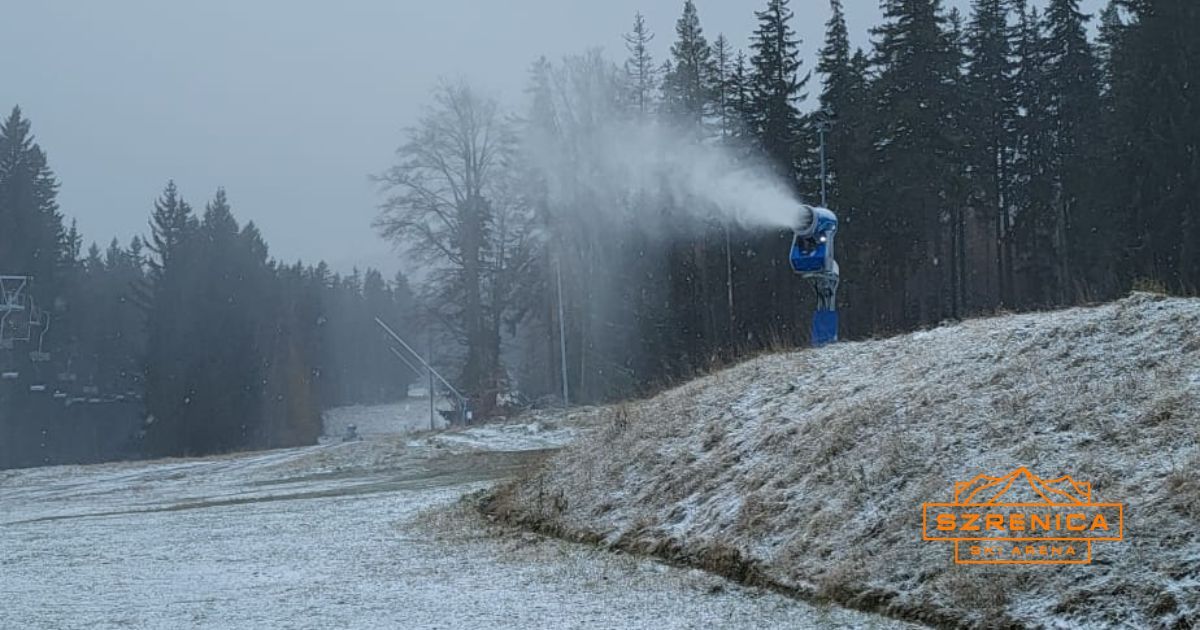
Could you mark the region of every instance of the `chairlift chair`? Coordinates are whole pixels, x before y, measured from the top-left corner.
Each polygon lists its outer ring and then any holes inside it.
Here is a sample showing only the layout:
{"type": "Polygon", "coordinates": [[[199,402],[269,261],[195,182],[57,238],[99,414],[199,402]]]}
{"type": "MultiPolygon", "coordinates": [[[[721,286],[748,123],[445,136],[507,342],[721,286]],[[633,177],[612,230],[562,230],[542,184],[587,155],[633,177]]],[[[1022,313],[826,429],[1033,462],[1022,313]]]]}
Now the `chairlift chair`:
{"type": "Polygon", "coordinates": [[[31,361],[36,363],[43,362],[49,362],[52,357],[51,353],[43,351],[45,337],[50,328],[51,320],[50,314],[44,311],[40,311],[39,318],[39,323],[41,327],[41,331],[38,338],[38,347],[36,351],[31,351],[29,355],[31,361]]]}
{"type": "Polygon", "coordinates": [[[32,279],[28,276],[0,275],[0,312],[12,312],[24,310],[24,306],[23,297],[26,287],[32,279]]]}
{"type": "Polygon", "coordinates": [[[32,312],[26,318],[23,327],[19,320],[14,319],[14,315],[30,311],[32,299],[25,291],[30,279],[26,276],[0,276],[0,342],[4,342],[3,349],[12,349],[14,341],[28,341],[31,333],[32,312]]]}
{"type": "Polygon", "coordinates": [[[16,342],[30,342],[33,338],[33,332],[35,328],[39,329],[38,349],[29,355],[33,362],[45,362],[50,360],[49,353],[44,352],[44,339],[50,325],[50,314],[37,306],[36,302],[28,290],[33,280],[32,276],[9,275],[0,275],[0,349],[13,349],[16,342]],[[24,314],[24,321],[18,320],[19,314],[24,314]]]}

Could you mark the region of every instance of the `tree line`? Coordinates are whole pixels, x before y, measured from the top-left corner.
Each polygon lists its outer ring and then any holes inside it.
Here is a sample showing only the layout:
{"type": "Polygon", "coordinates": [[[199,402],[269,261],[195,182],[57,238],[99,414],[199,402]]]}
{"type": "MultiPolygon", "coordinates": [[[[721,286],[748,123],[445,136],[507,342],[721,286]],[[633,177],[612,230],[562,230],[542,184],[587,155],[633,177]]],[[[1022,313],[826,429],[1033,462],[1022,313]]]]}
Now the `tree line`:
{"type": "Polygon", "coordinates": [[[0,272],[34,276],[30,291],[54,321],[41,362],[18,349],[0,349],[1,367],[65,390],[84,389],[143,398],[148,419],[143,444],[149,454],[185,454],[312,442],[324,406],[401,397],[412,374],[396,362],[370,324],[379,315],[404,334],[436,326],[450,343],[455,385],[468,394],[477,417],[494,414],[514,393],[592,403],[635,395],[764,348],[804,344],[814,300],[786,263],[790,233],[750,229],[693,211],[712,200],[676,185],[685,172],[640,167],[656,154],[732,156],[739,165],[770,170],[800,199],[818,204],[823,182],[840,217],[842,335],[850,339],[889,334],[996,310],[1046,308],[1114,297],[1139,284],[1193,293],[1200,282],[1200,102],[1200,7],[1184,0],[1114,0],[1100,16],[1094,39],[1076,0],[975,0],[966,17],[936,0],[887,0],[867,50],[852,48],[840,0],[835,0],[819,59],[803,60],[788,0],[765,0],[746,51],[705,33],[697,6],[686,0],[666,60],[653,57],[654,32],[639,14],[623,38],[627,58],[613,61],[597,50],[531,64],[524,108],[513,116],[466,84],[438,86],[427,114],[413,126],[392,167],[375,177],[384,195],[376,227],[422,266],[419,286],[370,271],[340,276],[324,266],[274,261],[254,223],[239,223],[223,190],[196,212],[171,182],[152,206],[147,235],[90,248],[57,205],[57,181],[19,108],[0,125],[0,272]],[[829,175],[821,181],[819,130],[823,130],[829,175]]]}
{"type": "MultiPolygon", "coordinates": [[[[15,107],[0,128],[0,274],[33,277],[25,291],[50,319],[40,350],[50,356],[35,357],[38,337],[0,350],[0,368],[34,388],[18,394],[144,401],[145,428],[137,446],[144,455],[187,455],[313,443],[321,431],[320,411],[331,406],[403,399],[416,375],[391,356],[372,320],[378,316],[400,331],[410,330],[415,315],[413,298],[403,273],[388,282],[376,269],[339,276],[324,265],[285,264],[270,258],[265,240],[253,222],[239,224],[224,190],[219,189],[199,213],[184,199],[174,182],[169,182],[151,208],[148,235],[133,237],[125,246],[115,239],[104,249],[93,243],[85,252],[74,222],[67,226],[57,202],[58,182],[22,111],[15,107]]],[[[29,323],[19,315],[8,320],[8,337],[29,323]]],[[[0,421],[17,422],[5,412],[0,421]]]]}
{"type": "Polygon", "coordinates": [[[788,0],[766,0],[746,51],[736,50],[722,34],[710,40],[694,2],[686,0],[666,60],[652,58],[653,32],[639,13],[624,38],[628,57],[617,63],[595,49],[554,62],[539,58],[531,68],[525,110],[511,118],[467,84],[439,86],[430,115],[414,126],[392,169],[378,176],[386,195],[377,225],[384,236],[408,245],[433,270],[420,298],[437,310],[463,350],[460,383],[489,409],[497,393],[516,386],[527,395],[560,396],[565,389],[574,401],[608,400],[642,392],[761,348],[805,343],[813,299],[785,262],[790,234],[749,230],[717,221],[664,236],[622,225],[634,221],[679,222],[695,199],[645,194],[629,181],[658,174],[620,171],[596,157],[611,149],[613,130],[640,120],[671,128],[699,148],[720,146],[751,163],[767,162],[808,204],[821,202],[820,131],[824,129],[828,204],[841,215],[842,336],[861,339],[1004,309],[1037,309],[1114,298],[1136,285],[1194,292],[1200,281],[1199,49],[1200,7],[1186,0],[1115,0],[1101,13],[1095,39],[1076,0],[974,0],[967,16],[934,0],[882,0],[883,22],[872,29],[869,49],[853,49],[840,0],[833,0],[824,44],[814,64],[802,59],[788,0]]]}

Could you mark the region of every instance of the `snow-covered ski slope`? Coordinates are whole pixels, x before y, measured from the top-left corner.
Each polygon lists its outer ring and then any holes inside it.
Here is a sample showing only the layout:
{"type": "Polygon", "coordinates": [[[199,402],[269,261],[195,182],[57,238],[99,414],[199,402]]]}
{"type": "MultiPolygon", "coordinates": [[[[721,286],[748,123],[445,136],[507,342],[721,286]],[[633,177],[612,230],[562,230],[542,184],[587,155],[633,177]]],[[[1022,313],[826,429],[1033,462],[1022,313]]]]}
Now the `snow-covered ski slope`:
{"type": "Polygon", "coordinates": [[[813,597],[940,623],[1066,627],[1190,627],[1200,623],[1200,300],[1138,294],[1098,307],[978,319],[893,338],[760,357],[646,400],[608,409],[608,425],[564,450],[538,474],[497,495],[492,510],[546,530],[701,564],[726,564],[813,597]],[[1000,476],[1024,466],[1044,479],[1068,475],[1091,484],[1095,500],[1125,504],[1125,541],[1094,544],[1094,563],[1086,566],[955,566],[951,544],[921,541],[921,504],[953,499],[953,484],[982,474],[1000,476]]]}
{"type": "Polygon", "coordinates": [[[343,409],[333,414],[329,433],[340,433],[348,422],[365,429],[366,440],[344,443],[334,439],[313,447],[197,459],[0,471],[0,629],[125,628],[446,628],[630,628],[893,627],[894,622],[835,608],[807,606],[773,593],[743,588],[709,574],[491,526],[460,498],[540,461],[548,448],[560,446],[576,435],[576,425],[533,420],[436,434],[388,433],[408,429],[402,408],[343,409]]]}

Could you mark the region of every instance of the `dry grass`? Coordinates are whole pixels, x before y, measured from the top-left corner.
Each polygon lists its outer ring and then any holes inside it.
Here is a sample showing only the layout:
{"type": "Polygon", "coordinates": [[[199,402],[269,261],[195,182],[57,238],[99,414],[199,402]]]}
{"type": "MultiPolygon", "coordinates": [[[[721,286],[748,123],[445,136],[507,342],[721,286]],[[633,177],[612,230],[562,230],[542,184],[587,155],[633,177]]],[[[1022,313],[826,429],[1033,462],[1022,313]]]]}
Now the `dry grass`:
{"type": "Polygon", "coordinates": [[[942,625],[1109,624],[1115,619],[1141,626],[1194,624],[1200,614],[1200,348],[1200,301],[1141,294],[1096,308],[989,318],[885,340],[843,344],[816,351],[764,355],[645,400],[600,410],[604,428],[570,448],[529,478],[500,490],[487,501],[489,514],[548,533],[658,555],[805,596],[942,625]],[[953,565],[949,545],[920,542],[919,504],[948,499],[952,483],[981,473],[1002,474],[1023,465],[1047,477],[1066,473],[1092,483],[1097,498],[1126,503],[1127,543],[1096,543],[1097,564],[1083,567],[1014,567],[1003,573],[953,565]]]}

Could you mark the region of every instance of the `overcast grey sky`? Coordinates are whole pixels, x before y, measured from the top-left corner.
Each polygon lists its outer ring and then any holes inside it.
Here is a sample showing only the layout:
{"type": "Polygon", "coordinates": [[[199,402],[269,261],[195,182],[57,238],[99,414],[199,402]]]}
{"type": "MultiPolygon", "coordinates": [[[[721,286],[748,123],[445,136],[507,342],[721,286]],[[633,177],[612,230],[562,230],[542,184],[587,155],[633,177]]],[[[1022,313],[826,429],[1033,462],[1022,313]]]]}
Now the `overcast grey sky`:
{"type": "MultiPolygon", "coordinates": [[[[239,220],[254,220],[264,232],[274,256],[290,261],[327,259],[338,270],[367,265],[398,268],[392,249],[370,229],[379,198],[366,176],[386,169],[405,129],[421,111],[429,89],[441,76],[462,77],[493,93],[508,106],[521,105],[526,69],[539,54],[553,59],[599,45],[615,59],[624,56],[621,37],[639,9],[658,36],[654,44],[660,61],[670,43],[683,0],[350,0],[342,2],[299,0],[207,0],[203,2],[170,2],[162,0],[6,2],[0,28],[0,108],[21,105],[62,183],[60,203],[68,218],[77,218],[88,242],[145,233],[152,202],[171,177],[198,211],[218,186],[226,187],[239,220]]],[[[722,32],[737,46],[744,46],[762,0],[696,0],[704,29],[711,39],[722,32]]],[[[795,27],[804,40],[805,68],[812,68],[829,12],[827,0],[794,0],[795,27]]],[[[875,0],[845,0],[855,45],[867,45],[867,29],[879,19],[875,0]]],[[[1085,10],[1094,11],[1101,0],[1085,0],[1085,10]]]]}

